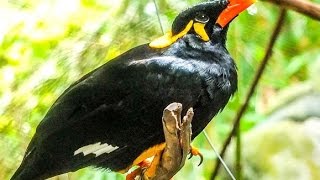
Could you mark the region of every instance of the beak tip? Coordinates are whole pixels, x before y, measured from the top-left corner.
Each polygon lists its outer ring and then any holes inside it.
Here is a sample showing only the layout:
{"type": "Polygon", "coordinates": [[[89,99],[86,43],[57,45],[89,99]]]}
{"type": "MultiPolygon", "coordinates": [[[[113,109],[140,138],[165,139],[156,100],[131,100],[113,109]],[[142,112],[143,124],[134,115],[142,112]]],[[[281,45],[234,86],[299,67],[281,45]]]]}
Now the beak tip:
{"type": "Polygon", "coordinates": [[[256,2],[256,0],[229,0],[229,3],[227,7],[222,12],[219,16],[217,22],[221,27],[224,27],[239,14],[256,2]]]}

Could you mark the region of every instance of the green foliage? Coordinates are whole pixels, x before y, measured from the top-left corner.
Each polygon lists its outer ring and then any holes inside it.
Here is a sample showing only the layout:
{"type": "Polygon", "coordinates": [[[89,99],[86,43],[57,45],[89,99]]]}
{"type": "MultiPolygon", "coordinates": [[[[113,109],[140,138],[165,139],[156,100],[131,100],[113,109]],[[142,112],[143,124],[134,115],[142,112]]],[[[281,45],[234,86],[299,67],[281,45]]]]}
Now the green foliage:
{"type": "MultiPolygon", "coordinates": [[[[161,35],[161,32],[152,0],[133,1],[129,0],[115,1],[93,0],[50,0],[44,1],[34,0],[0,1],[1,20],[0,25],[0,147],[0,179],[8,179],[18,166],[37,125],[56,98],[73,82],[100,65],[133,47],[148,42],[161,35]]],[[[267,106],[278,90],[308,79],[308,65],[319,57],[318,49],[320,44],[320,38],[318,30],[319,24],[312,20],[296,13],[290,12],[283,31],[274,51],[272,59],[246,114],[243,119],[241,130],[245,132],[264,120],[267,106]]],[[[228,48],[238,64],[239,74],[239,90],[222,113],[211,122],[207,129],[215,145],[219,146],[232,127],[232,120],[243,100],[259,63],[265,52],[273,27],[278,15],[278,9],[270,4],[260,2],[256,4],[258,14],[250,15],[246,12],[240,15],[231,25],[228,37],[228,48]]],[[[202,134],[193,142],[203,153],[205,157],[204,165],[197,167],[198,159],[194,158],[186,163],[182,171],[177,175],[176,179],[208,179],[212,170],[215,157],[202,134]]],[[[169,30],[171,22],[178,12],[187,7],[198,2],[198,0],[177,1],[167,0],[158,2],[161,18],[165,31],[169,30]]],[[[94,170],[88,168],[72,174],[72,179],[123,179],[122,175],[94,170]]]]}
{"type": "MultiPolygon", "coordinates": [[[[314,140],[319,139],[318,127],[320,127],[320,123],[319,119],[314,119],[310,118],[304,122],[295,122],[287,120],[275,121],[263,124],[243,136],[243,149],[243,164],[245,164],[243,170],[245,175],[244,179],[259,179],[263,180],[276,179],[319,179],[320,175],[318,159],[319,155],[319,144],[314,140]]],[[[232,159],[234,159],[231,154],[232,159]]]]}

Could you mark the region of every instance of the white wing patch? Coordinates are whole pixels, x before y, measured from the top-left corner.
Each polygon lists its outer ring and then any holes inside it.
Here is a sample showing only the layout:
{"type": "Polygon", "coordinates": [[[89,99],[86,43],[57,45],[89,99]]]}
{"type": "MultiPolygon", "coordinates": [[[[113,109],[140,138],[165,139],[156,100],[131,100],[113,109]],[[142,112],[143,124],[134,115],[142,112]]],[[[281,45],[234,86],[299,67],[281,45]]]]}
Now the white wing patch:
{"type": "Polygon", "coordinates": [[[95,154],[97,158],[99,155],[106,153],[110,153],[114,151],[120,147],[116,146],[113,146],[106,143],[102,144],[100,143],[102,142],[98,142],[98,143],[87,145],[80,148],[75,151],[74,154],[75,155],[82,153],[83,153],[84,157],[85,156],[89,154],[95,154]]]}

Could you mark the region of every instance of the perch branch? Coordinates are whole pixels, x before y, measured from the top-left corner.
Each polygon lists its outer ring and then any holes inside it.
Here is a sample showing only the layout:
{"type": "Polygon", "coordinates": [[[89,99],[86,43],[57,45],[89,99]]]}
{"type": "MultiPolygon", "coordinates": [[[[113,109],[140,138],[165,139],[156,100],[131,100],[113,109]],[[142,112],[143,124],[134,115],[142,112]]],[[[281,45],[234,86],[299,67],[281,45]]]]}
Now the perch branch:
{"type": "Polygon", "coordinates": [[[306,0],[262,0],[264,1],[272,3],[280,6],[285,8],[293,10],[307,16],[319,21],[320,21],[320,5],[306,0]]]}
{"type": "MultiPolygon", "coordinates": [[[[238,127],[241,119],[245,112],[249,104],[249,102],[256,88],[261,77],[272,54],[272,51],[276,41],[280,33],[282,25],[283,25],[285,18],[286,14],[286,10],[282,8],[276,25],[267,48],[266,53],[262,61],[261,62],[258,70],[251,85],[250,89],[243,104],[237,114],[233,122],[234,122],[233,128],[229,134],[229,135],[226,140],[220,153],[220,156],[223,158],[227,148],[231,142],[232,138],[235,134],[238,127]]],[[[215,179],[218,173],[220,165],[220,161],[218,160],[217,159],[215,168],[211,176],[211,179],[215,179]]]]}
{"type": "Polygon", "coordinates": [[[164,108],[162,120],[166,144],[164,151],[157,158],[157,154],[153,159],[159,158],[160,160],[158,164],[152,164],[145,170],[143,170],[140,176],[144,180],[167,180],[172,178],[183,166],[185,162],[186,158],[190,151],[191,136],[192,132],[191,127],[191,123],[193,116],[193,109],[191,108],[188,110],[186,115],[181,119],[182,104],[178,103],[173,103],[164,108]],[[155,168],[155,173],[153,177],[147,177],[145,173],[151,168],[155,168]]]}

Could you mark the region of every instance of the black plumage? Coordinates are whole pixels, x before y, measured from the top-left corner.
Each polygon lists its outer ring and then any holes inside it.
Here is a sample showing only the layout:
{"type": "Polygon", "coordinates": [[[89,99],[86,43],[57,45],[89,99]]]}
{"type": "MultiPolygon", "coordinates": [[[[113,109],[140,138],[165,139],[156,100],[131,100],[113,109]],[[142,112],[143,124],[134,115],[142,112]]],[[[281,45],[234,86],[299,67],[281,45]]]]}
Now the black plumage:
{"type": "Polygon", "coordinates": [[[223,0],[203,3],[187,10],[180,14],[175,20],[172,27],[172,36],[180,33],[191,20],[197,21],[197,15],[204,19],[206,33],[211,39],[205,42],[193,28],[170,45],[162,48],[155,48],[145,44],[134,48],[112,60],[86,75],[69,87],[55,102],[37,128],[36,132],[29,145],[21,165],[12,178],[21,180],[34,179],[42,179],[88,166],[100,167],[118,171],[129,167],[136,158],[145,150],[153,146],[164,142],[164,138],[161,120],[163,109],[172,102],[182,103],[185,110],[193,106],[195,114],[192,124],[193,134],[192,138],[196,137],[217,113],[224,108],[230,98],[237,89],[237,78],[236,67],[225,46],[227,26],[222,28],[216,21],[222,10],[226,8],[228,2],[223,0]],[[92,153],[85,155],[83,151],[76,153],[79,148],[96,143],[112,145],[111,152],[99,155],[92,153]]]}

